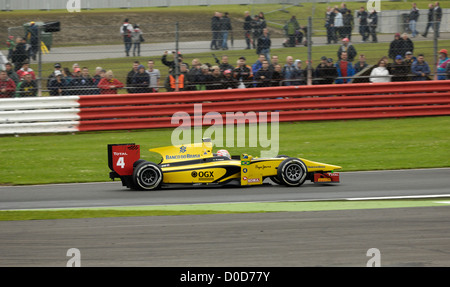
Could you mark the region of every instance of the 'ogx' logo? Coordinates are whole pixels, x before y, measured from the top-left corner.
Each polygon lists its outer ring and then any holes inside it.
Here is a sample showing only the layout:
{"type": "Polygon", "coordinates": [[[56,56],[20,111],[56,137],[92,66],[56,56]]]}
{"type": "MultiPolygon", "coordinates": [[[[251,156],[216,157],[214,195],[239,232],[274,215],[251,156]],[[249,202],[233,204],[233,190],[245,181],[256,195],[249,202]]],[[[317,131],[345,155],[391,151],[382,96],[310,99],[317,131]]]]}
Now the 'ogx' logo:
{"type": "Polygon", "coordinates": [[[215,176],[213,175],[214,171],[204,171],[196,172],[198,171],[193,171],[191,174],[191,176],[195,178],[195,177],[199,176],[197,177],[204,178],[212,178],[215,176]]]}

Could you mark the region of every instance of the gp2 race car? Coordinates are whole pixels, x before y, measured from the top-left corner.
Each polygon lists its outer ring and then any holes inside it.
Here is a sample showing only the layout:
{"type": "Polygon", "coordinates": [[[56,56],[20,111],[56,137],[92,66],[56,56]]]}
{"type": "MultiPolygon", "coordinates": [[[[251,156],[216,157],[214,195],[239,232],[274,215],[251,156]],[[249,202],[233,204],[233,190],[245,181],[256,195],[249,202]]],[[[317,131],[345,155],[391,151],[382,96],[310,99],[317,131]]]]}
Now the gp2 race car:
{"type": "Polygon", "coordinates": [[[211,139],[207,138],[200,143],[177,146],[172,146],[150,149],[150,151],[158,153],[163,157],[159,165],[140,158],[140,146],[133,144],[108,144],[108,165],[111,170],[110,179],[120,178],[123,185],[134,190],[155,190],[164,185],[179,184],[204,185],[218,185],[233,184],[243,186],[262,185],[265,178],[269,178],[274,182],[281,185],[294,187],[302,185],[307,179],[315,183],[334,183],[339,182],[339,174],[333,171],[342,168],[339,166],[321,163],[299,158],[284,156],[278,156],[274,158],[254,158],[250,155],[244,154],[237,156],[225,156],[218,154],[213,154],[211,139]]]}

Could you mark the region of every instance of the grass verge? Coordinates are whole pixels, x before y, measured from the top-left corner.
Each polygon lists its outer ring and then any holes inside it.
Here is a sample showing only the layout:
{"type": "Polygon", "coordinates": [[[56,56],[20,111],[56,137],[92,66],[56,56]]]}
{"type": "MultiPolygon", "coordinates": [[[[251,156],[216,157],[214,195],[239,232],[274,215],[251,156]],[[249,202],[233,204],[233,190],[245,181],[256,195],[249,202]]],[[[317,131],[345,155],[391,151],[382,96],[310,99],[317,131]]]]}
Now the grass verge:
{"type": "Polygon", "coordinates": [[[287,202],[245,203],[207,204],[185,205],[149,206],[119,207],[113,208],[109,207],[101,208],[73,209],[29,210],[0,211],[0,221],[33,220],[68,219],[91,218],[125,217],[148,216],[169,216],[192,215],[219,214],[254,213],[279,212],[300,212],[317,211],[340,210],[355,210],[368,209],[391,208],[427,207],[440,206],[450,206],[450,198],[434,198],[430,199],[386,200],[344,201],[287,202]]]}
{"type": "MultiPolygon", "coordinates": [[[[450,132],[450,117],[423,117],[394,119],[309,122],[281,123],[279,129],[279,153],[342,166],[344,171],[400,169],[450,167],[450,161],[448,154],[450,147],[448,136],[450,132]]],[[[97,182],[108,181],[107,144],[134,142],[141,145],[141,158],[156,162],[160,161],[160,156],[147,150],[151,148],[171,145],[172,129],[154,129],[150,130],[123,131],[68,134],[34,135],[16,137],[10,136],[0,137],[0,147],[2,162],[0,166],[0,185],[21,185],[54,183],[97,182]]],[[[248,153],[260,157],[260,151],[274,147],[274,139],[271,147],[238,147],[225,147],[232,154],[248,153]]],[[[225,142],[220,143],[220,136],[213,134],[211,138],[217,137],[215,150],[224,147],[225,142]]],[[[245,134],[247,146],[249,130],[247,127],[245,134]]],[[[235,131],[234,139],[244,134],[235,131]]]]}

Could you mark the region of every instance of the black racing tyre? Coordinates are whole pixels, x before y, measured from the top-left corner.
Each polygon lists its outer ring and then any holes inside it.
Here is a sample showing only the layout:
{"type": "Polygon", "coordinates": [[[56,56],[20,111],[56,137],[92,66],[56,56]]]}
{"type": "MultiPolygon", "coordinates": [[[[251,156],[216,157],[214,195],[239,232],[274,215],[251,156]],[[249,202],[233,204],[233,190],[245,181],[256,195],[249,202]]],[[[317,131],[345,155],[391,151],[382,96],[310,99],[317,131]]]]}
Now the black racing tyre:
{"type": "Polygon", "coordinates": [[[134,169],[133,174],[133,178],[134,188],[142,190],[154,190],[160,188],[163,180],[163,174],[161,168],[157,165],[151,162],[143,161],[137,165],[134,169]]]}
{"type": "Polygon", "coordinates": [[[307,176],[307,168],[303,161],[299,159],[295,158],[286,158],[278,167],[277,174],[277,178],[280,183],[287,186],[298,186],[302,185],[305,181],[307,176]]]}
{"type": "MultiPolygon", "coordinates": [[[[274,176],[270,176],[271,181],[279,185],[283,184],[279,181],[279,180],[277,176],[276,175],[274,176]]],[[[289,156],[285,155],[277,155],[276,158],[289,158],[289,156]]]]}

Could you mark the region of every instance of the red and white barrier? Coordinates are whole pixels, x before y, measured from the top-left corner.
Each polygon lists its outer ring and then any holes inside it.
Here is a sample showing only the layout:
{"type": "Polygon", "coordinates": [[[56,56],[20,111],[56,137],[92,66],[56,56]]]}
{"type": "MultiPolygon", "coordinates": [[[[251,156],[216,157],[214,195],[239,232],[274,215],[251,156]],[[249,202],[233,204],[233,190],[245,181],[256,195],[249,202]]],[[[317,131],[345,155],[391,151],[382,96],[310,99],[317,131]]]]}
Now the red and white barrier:
{"type": "Polygon", "coordinates": [[[59,132],[164,128],[179,126],[178,121],[172,122],[172,116],[179,111],[189,116],[193,127],[197,122],[208,126],[212,122],[204,119],[210,118],[212,112],[219,113],[225,118],[226,113],[249,112],[279,112],[279,122],[294,121],[308,121],[399,117],[450,115],[450,81],[426,81],[424,82],[402,82],[392,83],[304,86],[298,86],[226,90],[139,94],[105,95],[4,99],[0,99],[0,134],[9,134],[59,132]],[[194,112],[201,103],[201,115],[194,112]]]}
{"type": "Polygon", "coordinates": [[[69,96],[67,97],[49,97],[27,98],[16,98],[0,99],[0,134],[17,134],[40,133],[78,132],[80,118],[79,114],[80,110],[79,97],[75,96],[69,96]]]}

